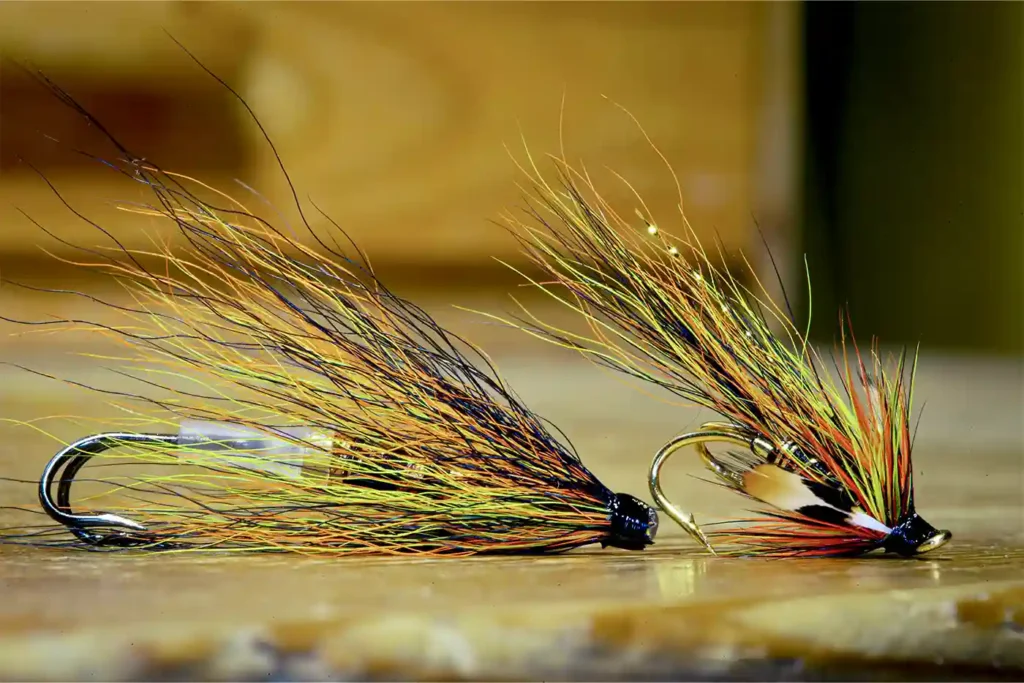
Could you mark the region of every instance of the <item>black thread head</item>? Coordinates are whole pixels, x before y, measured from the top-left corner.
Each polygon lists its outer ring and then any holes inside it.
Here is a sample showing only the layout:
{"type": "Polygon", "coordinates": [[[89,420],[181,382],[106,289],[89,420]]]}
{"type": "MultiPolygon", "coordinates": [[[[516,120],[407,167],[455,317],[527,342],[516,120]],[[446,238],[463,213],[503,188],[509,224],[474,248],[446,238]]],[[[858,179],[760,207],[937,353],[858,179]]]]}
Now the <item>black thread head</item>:
{"type": "Polygon", "coordinates": [[[659,523],[657,511],[632,495],[621,493],[614,495],[611,501],[611,532],[601,545],[630,550],[641,550],[654,542],[659,523]]]}
{"type": "Polygon", "coordinates": [[[882,545],[885,550],[903,556],[913,556],[928,552],[944,545],[952,538],[952,534],[947,530],[937,530],[915,512],[905,517],[891,532],[882,545]]]}

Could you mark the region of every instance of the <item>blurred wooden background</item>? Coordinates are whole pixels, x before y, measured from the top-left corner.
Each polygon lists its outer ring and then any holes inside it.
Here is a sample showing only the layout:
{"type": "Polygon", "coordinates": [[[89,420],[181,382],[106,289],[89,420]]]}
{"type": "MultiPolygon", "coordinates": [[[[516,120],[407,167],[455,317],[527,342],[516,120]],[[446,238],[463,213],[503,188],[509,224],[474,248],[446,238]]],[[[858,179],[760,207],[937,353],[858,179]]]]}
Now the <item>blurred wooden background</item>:
{"type": "MultiPolygon", "coordinates": [[[[523,159],[522,135],[536,155],[556,152],[563,94],[567,153],[589,165],[611,198],[632,201],[605,167],[621,173],[633,183],[668,230],[675,219],[676,192],[668,171],[615,101],[634,114],[679,174],[687,215],[703,236],[719,236],[728,252],[744,249],[759,258],[755,219],[783,259],[791,252],[797,195],[798,5],[775,3],[329,3],[325,2],[203,3],[161,1],[140,3],[5,3],[0,6],[0,52],[42,69],[98,115],[130,149],[166,168],[192,173],[224,188],[240,178],[279,207],[289,208],[290,196],[268,147],[235,101],[167,38],[168,31],[248,101],[271,136],[299,191],[350,231],[380,267],[403,272],[439,269],[446,285],[495,267],[492,257],[516,260],[517,246],[493,223],[502,211],[520,206],[517,169],[503,145],[523,159]]],[[[73,147],[112,157],[113,150],[29,78],[6,66],[0,89],[0,267],[39,275],[35,262],[41,235],[14,207],[77,242],[95,240],[95,230],[74,219],[19,157],[40,168],[73,205],[130,243],[139,236],[138,221],[116,213],[110,202],[143,196],[141,189],[72,151],[73,147]]]]}
{"type": "MultiPolygon", "coordinates": [[[[671,230],[677,198],[670,174],[616,102],[633,112],[678,172],[688,218],[704,239],[717,236],[732,255],[741,249],[770,276],[756,224],[767,237],[793,300],[802,289],[803,70],[802,6],[783,2],[455,3],[155,2],[0,2],[0,54],[42,69],[98,115],[120,140],[139,155],[224,188],[241,179],[287,213],[291,199],[267,146],[235,100],[171,41],[167,30],[249,102],[273,139],[298,189],[350,232],[370,254],[376,267],[450,329],[484,346],[527,405],[565,430],[592,471],[610,487],[645,497],[648,459],[672,435],[701,424],[707,413],[666,403],[571,354],[451,307],[509,310],[504,279],[515,281],[492,257],[516,261],[516,245],[492,220],[518,205],[517,170],[502,143],[522,159],[521,133],[536,154],[556,152],[563,95],[567,154],[586,163],[624,215],[633,201],[604,168],[624,174],[644,196],[663,229],[671,230]]],[[[327,657],[344,657],[340,677],[443,678],[436,663],[458,649],[464,677],[587,678],[590,671],[623,671],[622,678],[722,678],[749,659],[782,657],[785,678],[815,676],[806,662],[942,662],[1019,672],[1024,486],[1022,411],[1024,364],[1015,359],[945,357],[926,347],[915,395],[928,404],[915,441],[916,502],[924,517],[955,532],[951,550],[919,562],[783,563],[700,557],[667,519],[653,550],[627,558],[610,551],[552,559],[417,564],[154,558],[138,560],[2,550],[0,575],[0,679],[168,678],[150,659],[166,662],[175,677],[289,680],[275,662],[267,672],[226,667],[231,658],[254,660],[236,632],[261,634],[264,626],[327,657]],[[715,662],[710,670],[637,671],[640,663],[691,662],[703,653],[715,662]],[[523,634],[539,638],[567,667],[546,671],[523,634]],[[220,669],[186,668],[210,657],[220,669]],[[340,617],[354,624],[353,636],[334,623],[340,617]],[[481,614],[477,621],[456,621],[471,609],[481,614]],[[575,649],[565,633],[585,634],[575,649]]],[[[885,284],[884,292],[861,291],[857,336],[920,328],[919,301],[940,305],[933,282],[984,273],[985,260],[1013,229],[1004,172],[985,174],[994,155],[960,156],[945,166],[918,152],[965,122],[951,117],[914,139],[929,98],[904,102],[905,85],[880,78],[891,64],[879,55],[860,74],[855,118],[825,121],[811,148],[815,168],[840,196],[807,225],[819,238],[835,227],[837,249],[821,249],[826,301],[815,295],[816,320],[834,321],[834,308],[863,281],[885,284]],[[922,162],[938,168],[913,198],[963,203],[956,173],[975,174],[993,193],[974,192],[964,206],[994,205],[987,244],[967,222],[950,229],[982,253],[960,273],[915,245],[932,237],[934,213],[886,213],[872,200],[883,183],[895,209],[907,206],[900,182],[919,180],[922,162]],[[896,266],[879,276],[872,260],[883,250],[896,266]],[[884,127],[898,109],[905,127],[884,127]],[[893,248],[890,232],[902,234],[903,250],[893,248]],[[914,322],[886,328],[886,316],[914,322]],[[838,269],[852,253],[869,256],[838,269]],[[846,158],[862,159],[851,176],[846,158]],[[882,83],[897,95],[876,97],[882,83]]],[[[90,292],[126,304],[108,280],[83,283],[41,251],[61,249],[17,209],[74,243],[98,242],[98,231],[74,217],[21,158],[40,169],[71,204],[127,243],[142,246],[152,226],[114,210],[113,201],[146,200],[143,189],[73,150],[114,157],[114,150],[30,78],[5,64],[0,75],[0,276],[90,292]]],[[[21,373],[18,364],[86,385],[128,389],[134,383],[108,369],[116,342],[98,335],[34,334],[0,323],[0,476],[26,482],[0,481],[0,505],[37,509],[35,480],[59,442],[103,429],[118,412],[87,391],[21,373]]],[[[874,16],[860,19],[860,57],[870,52],[890,5],[905,14],[888,32],[895,65],[957,55],[939,65],[965,63],[966,22],[957,10],[940,21],[943,39],[898,57],[921,3],[870,3],[874,16]]],[[[747,501],[690,478],[705,475],[695,457],[673,465],[665,484],[703,523],[743,515],[747,501]]],[[[0,316],[36,320],[54,315],[96,320],[86,300],[1,287],[0,316]]],[[[930,94],[964,84],[991,62],[936,75],[930,94]]],[[[1007,296],[976,277],[970,296],[1003,305],[1007,296]]],[[[987,119],[973,130],[992,147],[1009,140],[987,119]]],[[[565,329],[577,323],[549,307],[537,313],[565,329]]],[[[0,527],[39,521],[0,509],[0,527]]],[[[1010,71],[988,88],[1013,96],[1010,71]]],[[[814,75],[829,83],[834,70],[826,59],[814,75]]],[[[815,37],[826,44],[842,32],[829,29],[815,37]]],[[[994,339],[993,324],[975,328],[994,339]]]]}

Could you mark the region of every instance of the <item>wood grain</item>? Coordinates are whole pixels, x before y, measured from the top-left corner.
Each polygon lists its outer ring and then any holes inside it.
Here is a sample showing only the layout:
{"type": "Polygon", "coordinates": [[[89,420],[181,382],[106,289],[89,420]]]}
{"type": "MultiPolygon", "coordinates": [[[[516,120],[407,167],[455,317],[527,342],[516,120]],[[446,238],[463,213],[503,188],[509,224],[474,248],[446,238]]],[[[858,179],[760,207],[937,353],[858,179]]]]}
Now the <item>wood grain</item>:
{"type": "MultiPolygon", "coordinates": [[[[237,679],[726,678],[1018,678],[1024,671],[1024,477],[1019,362],[923,355],[916,394],[929,404],[914,444],[918,509],[934,524],[954,530],[953,544],[922,560],[784,561],[732,560],[702,556],[667,520],[654,549],[638,554],[590,549],[555,558],[330,561],[262,556],[131,556],[0,548],[0,679],[237,679]]],[[[205,77],[172,46],[156,48],[167,25],[218,71],[229,73],[271,131],[300,189],[346,225],[372,253],[408,264],[478,262],[487,255],[505,255],[510,247],[486,221],[515,200],[514,170],[499,143],[518,141],[520,128],[537,151],[554,150],[563,91],[568,149],[598,172],[605,163],[628,175],[660,212],[671,212],[675,197],[664,171],[628,119],[599,95],[609,95],[636,113],[679,171],[690,216],[699,230],[719,233],[729,249],[749,244],[750,209],[772,205],[777,224],[785,224],[787,184],[765,181],[779,156],[758,110],[769,92],[783,112],[794,84],[765,77],[767,4],[716,3],[532,4],[95,3],[74,8],[54,3],[0,4],[0,46],[83,82],[91,72],[102,83],[132,84],[157,75],[185,93],[203,92],[205,77]]],[[[663,442],[707,417],[699,411],[662,402],[581,361],[450,307],[508,311],[504,291],[456,288],[431,299],[419,288],[413,296],[447,327],[483,345],[527,404],[565,430],[594,472],[612,488],[644,496],[649,457],[663,442]]],[[[102,424],[115,410],[80,389],[29,375],[18,364],[91,385],[114,377],[104,367],[110,344],[66,335],[32,334],[2,323],[0,336],[0,473],[0,505],[36,509],[34,482],[56,446],[102,424]]],[[[6,172],[0,180],[0,259],[18,260],[45,244],[10,207],[16,204],[74,240],[91,237],[31,174],[6,172]]],[[[54,178],[70,202],[128,239],[141,239],[142,227],[108,208],[107,199],[137,199],[138,190],[91,173],[58,172],[54,178]]],[[[701,474],[695,458],[666,472],[665,486],[705,523],[744,514],[744,502],[692,477],[701,474]]],[[[0,311],[11,318],[96,317],[78,297],[56,297],[2,287],[0,311]]],[[[243,177],[278,201],[283,190],[252,128],[239,124],[243,177]]],[[[113,299],[115,291],[42,271],[63,285],[113,299]]],[[[35,514],[2,510],[0,527],[38,521],[35,514]]],[[[160,152],[167,138],[142,139],[160,152]]]]}
{"type": "MultiPolygon", "coordinates": [[[[1022,364],[974,358],[948,358],[924,353],[915,396],[928,403],[915,442],[916,507],[930,522],[955,532],[951,545],[917,560],[769,561],[707,557],[666,519],[654,547],[640,554],[587,548],[561,557],[451,560],[317,559],[259,555],[113,555],[0,547],[0,680],[145,679],[206,680],[451,679],[782,679],[1017,680],[1024,671],[1024,471],[1020,428],[1022,364]]],[[[667,438],[704,420],[703,412],[662,402],[579,359],[451,308],[452,303],[495,311],[503,293],[460,290],[418,300],[446,326],[483,344],[524,402],[565,430],[592,471],[613,488],[647,498],[645,479],[650,456],[667,438]]],[[[55,438],[23,425],[0,423],[0,476],[25,479],[25,483],[0,482],[0,502],[35,509],[33,482],[58,443],[97,428],[115,411],[84,391],[1,366],[0,413],[6,420],[32,421],[55,438]]],[[[3,337],[0,353],[5,360],[78,381],[116,387],[117,380],[97,357],[113,351],[110,341],[83,342],[78,335],[3,337]]],[[[665,473],[666,491],[707,523],[743,515],[748,503],[704,481],[697,459],[680,458],[665,473]]],[[[80,300],[0,290],[0,307],[13,316],[86,315],[80,300]]],[[[0,510],[0,526],[37,522],[35,515],[0,510]]],[[[558,312],[538,306],[539,314],[557,320],[558,312]]]]}

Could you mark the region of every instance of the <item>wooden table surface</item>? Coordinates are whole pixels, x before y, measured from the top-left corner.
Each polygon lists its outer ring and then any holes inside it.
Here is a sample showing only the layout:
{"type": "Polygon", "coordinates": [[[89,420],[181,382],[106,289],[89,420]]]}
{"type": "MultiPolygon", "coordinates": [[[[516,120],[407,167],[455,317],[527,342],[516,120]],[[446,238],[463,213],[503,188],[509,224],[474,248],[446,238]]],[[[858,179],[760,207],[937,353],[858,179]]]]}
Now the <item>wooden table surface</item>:
{"type": "MultiPolygon", "coordinates": [[[[811,679],[860,677],[1018,679],[1024,674],[1024,478],[1020,361],[945,357],[924,353],[917,394],[927,403],[915,449],[918,509],[934,525],[954,531],[952,543],[934,554],[911,560],[881,558],[833,561],[730,559],[705,556],[666,518],[655,546],[641,553],[594,549],[548,558],[414,560],[406,559],[317,559],[259,555],[119,555],[0,547],[0,679],[114,679],[535,678],[594,678],[811,679]]],[[[699,412],[658,402],[577,358],[438,304],[427,306],[447,325],[480,340],[527,403],[565,429],[594,472],[613,488],[650,500],[644,481],[650,457],[660,444],[703,418],[699,412]]],[[[105,409],[78,392],[6,367],[0,370],[0,416],[17,421],[47,415],[102,415],[105,409]]],[[[80,379],[101,371],[98,364],[66,355],[82,347],[60,338],[3,338],[3,358],[80,379]]],[[[706,522],[743,512],[739,498],[688,476],[700,473],[693,461],[666,474],[666,487],[706,522]]],[[[1,424],[0,475],[35,479],[56,446],[46,436],[1,424]]],[[[42,313],[41,301],[5,292],[0,297],[6,314],[42,313]]],[[[4,503],[33,505],[31,485],[0,484],[4,503]]],[[[472,306],[505,306],[490,294],[449,293],[446,301],[472,306]]],[[[54,432],[65,438],[81,435],[81,428],[55,419],[54,432]]],[[[5,525],[24,517],[2,512],[5,525]]]]}

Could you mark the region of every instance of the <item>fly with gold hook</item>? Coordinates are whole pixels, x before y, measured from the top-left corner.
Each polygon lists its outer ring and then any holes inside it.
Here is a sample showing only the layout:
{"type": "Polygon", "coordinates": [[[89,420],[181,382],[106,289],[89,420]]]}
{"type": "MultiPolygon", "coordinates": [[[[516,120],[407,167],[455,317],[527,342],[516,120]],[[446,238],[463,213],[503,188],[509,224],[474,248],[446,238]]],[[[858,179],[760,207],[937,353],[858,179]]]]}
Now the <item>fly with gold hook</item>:
{"type": "MultiPolygon", "coordinates": [[[[42,510],[62,527],[5,529],[0,542],[66,546],[56,532],[71,531],[82,548],[293,552],[337,555],[413,553],[435,555],[560,552],[592,543],[638,551],[653,543],[658,521],[657,511],[632,496],[608,490],[563,441],[507,387],[481,351],[443,328],[421,308],[395,295],[378,280],[365,257],[351,258],[307,224],[296,196],[294,205],[317,249],[253,213],[227,193],[144,160],[127,149],[64,90],[39,73],[39,81],[86,120],[118,151],[119,162],[105,163],[150,193],[152,203],[124,205],[123,210],[173,226],[181,245],[155,238],[151,248],[127,248],[112,238],[110,247],[77,248],[86,262],[77,264],[102,273],[127,288],[132,304],[101,302],[106,315],[124,315],[126,323],[75,320],[27,322],[47,329],[103,335],[127,350],[116,358],[117,371],[140,391],[89,386],[129,414],[125,427],[87,436],[64,447],[45,467],[37,489],[42,510]],[[123,466],[121,473],[90,476],[89,512],[72,507],[71,487],[92,459],[123,466]]],[[[237,98],[259,126],[254,114],[228,85],[210,73],[237,98]]]]}
{"type": "Polygon", "coordinates": [[[714,553],[783,556],[853,556],[880,550],[912,557],[948,543],[951,533],[936,529],[915,513],[910,420],[916,355],[908,370],[905,350],[887,368],[875,343],[867,360],[861,355],[847,320],[841,320],[837,384],[824,370],[822,358],[795,326],[791,311],[777,306],[750,268],[758,293],[712,261],[682,211],[682,194],[676,178],[683,238],[675,239],[659,228],[640,196],[618,175],[635,196],[640,225],[626,219],[602,197],[587,171],[570,166],[564,155],[552,156],[558,182],[548,183],[527,150],[528,163],[520,167],[528,180],[526,211],[505,216],[505,223],[544,278],[523,277],[560,303],[582,316],[590,332],[575,334],[544,322],[520,304],[524,314],[509,323],[539,338],[579,352],[600,365],[658,387],[725,418],[673,439],[656,454],[649,475],[650,490],[660,508],[706,549],[714,553]],[[709,534],[665,495],[661,482],[662,466],[676,452],[691,445],[721,484],[767,506],[757,517],[724,524],[709,534]],[[734,449],[722,455],[711,454],[711,443],[726,444],[734,449]]]}

